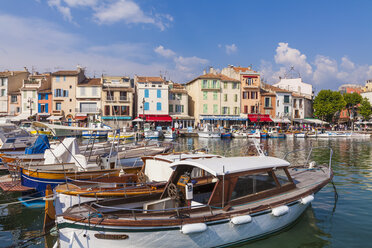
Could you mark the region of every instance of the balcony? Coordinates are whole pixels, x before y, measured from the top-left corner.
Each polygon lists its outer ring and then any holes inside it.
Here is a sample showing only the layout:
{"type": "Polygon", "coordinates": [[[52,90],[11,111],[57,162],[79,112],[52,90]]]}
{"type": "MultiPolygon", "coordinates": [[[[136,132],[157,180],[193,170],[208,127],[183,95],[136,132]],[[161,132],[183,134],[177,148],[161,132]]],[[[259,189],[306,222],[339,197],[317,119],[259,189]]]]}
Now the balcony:
{"type": "Polygon", "coordinates": [[[92,114],[97,114],[101,113],[101,109],[99,108],[93,107],[87,108],[89,107],[86,107],[82,108],[77,108],[75,109],[76,113],[92,114]]]}
{"type": "Polygon", "coordinates": [[[64,111],[62,110],[53,110],[52,113],[54,115],[63,116],[64,115],[64,111]]]}
{"type": "Polygon", "coordinates": [[[129,102],[129,98],[126,96],[120,96],[119,99],[120,102],[129,102]]]}

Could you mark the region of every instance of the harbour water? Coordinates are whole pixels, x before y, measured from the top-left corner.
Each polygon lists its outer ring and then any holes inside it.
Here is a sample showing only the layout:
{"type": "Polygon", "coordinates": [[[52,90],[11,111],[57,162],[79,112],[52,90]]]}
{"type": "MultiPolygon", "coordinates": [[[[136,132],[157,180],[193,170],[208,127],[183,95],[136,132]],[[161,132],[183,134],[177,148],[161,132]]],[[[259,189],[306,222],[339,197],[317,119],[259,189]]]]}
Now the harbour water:
{"type": "MultiPolygon", "coordinates": [[[[326,139],[273,139],[261,140],[262,145],[270,156],[282,157],[290,150],[314,147],[325,147],[330,146],[333,150],[334,183],[338,194],[338,199],[331,183],[317,194],[312,205],[295,224],[279,233],[255,242],[243,244],[236,247],[253,247],[257,248],[266,247],[370,247],[370,232],[372,228],[372,216],[370,211],[372,204],[372,148],[370,139],[352,139],[348,138],[326,139]]],[[[44,209],[30,209],[19,204],[8,206],[0,206],[0,247],[45,247],[46,243],[52,243],[55,237],[44,237],[33,239],[35,237],[42,236],[43,216],[44,209]]],[[[218,139],[186,138],[178,138],[176,150],[181,151],[206,147],[212,153],[228,156],[237,156],[247,153],[247,139],[222,140],[218,139]]],[[[327,148],[313,149],[313,155],[308,159],[319,163],[328,163],[329,152],[327,148]]],[[[288,160],[297,164],[303,163],[306,159],[306,153],[302,151],[288,156],[288,160]]],[[[6,194],[2,192],[0,196],[0,203],[13,202],[20,194],[6,194]]]]}

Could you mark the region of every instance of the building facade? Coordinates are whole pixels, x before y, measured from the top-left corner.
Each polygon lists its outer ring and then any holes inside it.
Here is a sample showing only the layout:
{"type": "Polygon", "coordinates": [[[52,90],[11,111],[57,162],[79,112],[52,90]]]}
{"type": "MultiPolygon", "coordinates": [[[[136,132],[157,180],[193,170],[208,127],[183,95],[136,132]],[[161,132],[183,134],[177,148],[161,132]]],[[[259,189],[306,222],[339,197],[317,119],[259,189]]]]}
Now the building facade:
{"type": "Polygon", "coordinates": [[[143,118],[148,122],[155,122],[161,125],[169,125],[173,121],[169,115],[169,88],[168,83],[163,78],[159,77],[145,77],[135,76],[134,81],[136,89],[136,112],[138,117],[143,118]]]}
{"type": "Polygon", "coordinates": [[[240,81],[226,76],[222,74],[209,73],[200,76],[192,80],[186,84],[186,89],[189,95],[189,112],[191,116],[194,116],[196,124],[201,123],[208,123],[227,126],[236,122],[246,121],[246,118],[240,116],[240,81]]]}
{"type": "Polygon", "coordinates": [[[185,86],[181,84],[170,82],[169,83],[169,114],[171,117],[173,121],[173,125],[176,126],[180,127],[182,124],[182,127],[193,127],[194,125],[194,118],[188,115],[188,95],[185,86]]]}
{"type": "Polygon", "coordinates": [[[130,78],[125,76],[101,76],[102,88],[102,119],[104,123],[112,127],[130,127],[133,115],[134,89],[130,78]]]}
{"type": "Polygon", "coordinates": [[[84,71],[81,67],[78,67],[77,70],[67,71],[59,71],[52,73],[51,87],[53,94],[52,114],[58,118],[64,118],[71,123],[74,119],[76,112],[76,88],[79,83],[86,79],[84,71]]]}
{"type": "Polygon", "coordinates": [[[90,122],[100,121],[101,120],[100,116],[102,112],[101,108],[102,86],[101,82],[101,78],[86,78],[77,84],[76,89],[76,106],[75,113],[76,111],[75,119],[83,123],[90,122]]]}
{"type": "Polygon", "coordinates": [[[8,71],[0,72],[0,115],[6,115],[10,114],[14,115],[20,113],[22,110],[20,95],[20,89],[23,84],[23,80],[27,79],[30,73],[28,72],[27,68],[24,68],[24,71],[8,71]]]}

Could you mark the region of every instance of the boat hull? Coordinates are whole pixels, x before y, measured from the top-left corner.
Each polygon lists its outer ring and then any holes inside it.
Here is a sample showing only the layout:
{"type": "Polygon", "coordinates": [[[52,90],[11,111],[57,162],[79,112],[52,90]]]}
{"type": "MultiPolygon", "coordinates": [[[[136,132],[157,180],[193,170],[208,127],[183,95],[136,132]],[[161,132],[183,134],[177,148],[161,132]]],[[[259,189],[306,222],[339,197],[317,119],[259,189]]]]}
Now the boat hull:
{"type": "Polygon", "coordinates": [[[80,247],[80,243],[85,247],[108,247],[112,248],[121,247],[164,247],[164,244],[169,244],[173,247],[222,247],[236,244],[261,238],[279,231],[295,222],[311,203],[301,204],[298,200],[288,205],[289,209],[288,213],[278,217],[273,216],[270,210],[259,212],[251,215],[252,221],[245,224],[235,225],[229,219],[225,219],[218,221],[205,223],[207,226],[206,230],[197,233],[185,234],[180,231],[183,226],[160,226],[144,227],[122,226],[110,226],[110,227],[99,225],[95,226],[86,224],[79,224],[64,220],[62,217],[58,217],[57,222],[59,226],[59,239],[60,247],[80,247]],[[114,239],[119,236],[122,239],[114,239]]]}
{"type": "Polygon", "coordinates": [[[204,132],[200,132],[198,133],[199,137],[204,138],[220,138],[221,136],[221,134],[220,133],[204,132]]]}
{"type": "Polygon", "coordinates": [[[83,131],[82,133],[82,137],[87,139],[96,137],[97,138],[106,138],[108,134],[108,131],[102,131],[94,132],[94,133],[90,131],[83,131]]]}

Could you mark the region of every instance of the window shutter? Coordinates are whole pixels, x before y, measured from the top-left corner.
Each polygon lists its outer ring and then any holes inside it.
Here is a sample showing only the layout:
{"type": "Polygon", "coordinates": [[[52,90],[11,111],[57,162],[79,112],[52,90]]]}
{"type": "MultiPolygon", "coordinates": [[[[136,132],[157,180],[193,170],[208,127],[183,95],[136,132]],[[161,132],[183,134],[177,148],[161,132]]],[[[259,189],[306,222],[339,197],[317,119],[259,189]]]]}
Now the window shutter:
{"type": "Polygon", "coordinates": [[[46,103],[45,106],[45,112],[48,113],[49,113],[48,108],[48,103],[46,103]]]}
{"type": "MultiPolygon", "coordinates": [[[[41,104],[39,102],[38,107],[38,113],[41,113],[41,104]]],[[[39,96],[40,96],[40,95],[39,94],[39,96]]]]}
{"type": "Polygon", "coordinates": [[[38,94],[38,100],[41,100],[41,94],[38,94]]]}

